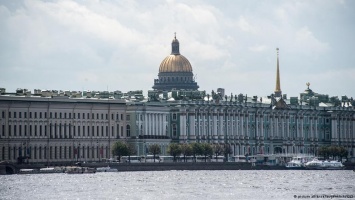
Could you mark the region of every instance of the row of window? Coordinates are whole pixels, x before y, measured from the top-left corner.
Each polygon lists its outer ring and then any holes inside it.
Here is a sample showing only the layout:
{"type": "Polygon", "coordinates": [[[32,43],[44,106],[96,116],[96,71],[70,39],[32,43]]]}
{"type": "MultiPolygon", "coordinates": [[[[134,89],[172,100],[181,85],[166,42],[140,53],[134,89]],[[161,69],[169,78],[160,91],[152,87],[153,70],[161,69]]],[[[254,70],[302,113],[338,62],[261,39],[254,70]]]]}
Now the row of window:
{"type": "MultiPolygon", "coordinates": [[[[74,126],[65,124],[64,125],[60,124],[50,124],[49,131],[51,138],[72,138],[72,132],[74,137],[79,137],[84,136],[82,137],[90,136],[90,127],[91,127],[91,136],[95,137],[95,128],[97,137],[101,136],[104,137],[104,136],[108,137],[109,131],[107,126],[74,126]]],[[[27,134],[29,131],[29,136],[47,136],[47,125],[28,125],[30,126],[24,125],[9,125],[8,130],[9,136],[28,136],[27,134]]],[[[123,127],[117,124],[116,131],[118,137],[120,133],[123,138],[123,127]]],[[[126,125],[126,131],[127,137],[130,137],[130,125],[126,125]]],[[[5,136],[5,125],[2,125],[2,136],[5,136]]],[[[115,136],[114,135],[114,128],[115,127],[111,126],[111,137],[115,136]]]]}
{"type": "MultiPolygon", "coordinates": [[[[211,117],[210,114],[208,118],[208,116],[204,117],[195,118],[195,121],[213,121],[212,115],[211,117]]],[[[316,121],[319,125],[321,123],[325,123],[329,124],[329,119],[328,119],[321,118],[316,121]]],[[[238,122],[241,121],[241,118],[235,116],[235,117],[228,118],[227,120],[238,121],[238,122]]],[[[254,122],[255,120],[256,119],[252,116],[249,116],[249,119],[244,121],[254,122]]],[[[217,123],[219,121],[224,121],[224,117],[222,116],[218,117],[216,119],[217,123]]],[[[310,123],[309,117],[304,117],[303,122],[306,123],[310,123]]],[[[288,122],[295,123],[295,117],[291,117],[289,121],[288,122]]],[[[264,122],[269,122],[269,117],[267,116],[264,117],[264,122]]],[[[287,121],[288,120],[283,120],[284,123],[286,123],[287,121]]],[[[176,116],[175,119],[173,114],[173,116],[173,120],[176,120],[176,116]]]]}
{"type": "Polygon", "coordinates": [[[160,77],[160,81],[161,83],[165,82],[169,82],[172,81],[172,82],[176,81],[185,82],[194,80],[191,78],[193,77],[189,77],[183,76],[185,77],[160,77]]]}
{"type": "MultiPolygon", "coordinates": [[[[74,118],[75,119],[90,119],[90,113],[64,113],[58,112],[60,113],[54,112],[50,112],[49,114],[49,118],[70,119],[74,118]]],[[[46,119],[47,117],[47,112],[29,112],[29,118],[40,119],[46,119]]],[[[8,112],[8,118],[22,118],[26,119],[27,117],[28,112],[8,112]]],[[[95,119],[108,120],[108,114],[98,113],[91,113],[91,119],[95,119]]],[[[111,114],[111,120],[124,120],[124,114],[120,114],[116,113],[118,114],[111,114]]],[[[5,118],[5,111],[2,111],[2,118],[5,118]]],[[[130,121],[130,116],[126,114],[126,119],[130,121]]]]}
{"type": "MultiPolygon", "coordinates": [[[[161,114],[151,114],[151,116],[153,119],[154,120],[160,120],[159,116],[156,116],[161,114]]],[[[144,121],[145,119],[144,115],[140,114],[138,118],[138,115],[136,115],[136,119],[140,119],[140,121],[144,121]]],[[[166,117],[166,121],[168,121],[168,117],[166,114],[165,119],[166,117]]],[[[129,116],[128,114],[127,116],[129,116]]],[[[128,118],[127,120],[129,120],[128,118]]]]}
{"type": "MultiPolygon", "coordinates": [[[[87,147],[73,147],[62,146],[58,147],[49,147],[49,159],[93,159],[102,158],[109,155],[109,148],[107,147],[105,148],[97,146],[87,147]]],[[[16,160],[19,157],[23,157],[27,156],[31,159],[48,159],[47,155],[47,151],[48,151],[47,147],[38,147],[20,147],[19,148],[13,147],[8,147],[8,158],[11,158],[11,152],[12,154],[12,159],[16,160]]],[[[6,160],[5,155],[5,147],[2,147],[2,160],[6,160]]]]}

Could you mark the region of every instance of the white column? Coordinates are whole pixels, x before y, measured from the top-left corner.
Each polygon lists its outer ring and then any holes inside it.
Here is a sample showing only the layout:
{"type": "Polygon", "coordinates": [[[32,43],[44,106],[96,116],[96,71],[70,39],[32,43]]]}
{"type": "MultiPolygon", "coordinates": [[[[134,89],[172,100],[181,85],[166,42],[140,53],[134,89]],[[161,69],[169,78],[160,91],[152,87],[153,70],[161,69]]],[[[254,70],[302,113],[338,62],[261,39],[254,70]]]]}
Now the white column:
{"type": "Polygon", "coordinates": [[[224,115],[221,115],[221,112],[218,117],[219,117],[219,126],[218,135],[218,139],[219,139],[223,138],[224,134],[225,128],[223,124],[225,122],[224,115]]]}
{"type": "Polygon", "coordinates": [[[282,115],[280,119],[281,123],[281,131],[280,135],[282,138],[286,137],[285,134],[286,134],[285,131],[285,124],[286,116],[282,115]]]}
{"type": "Polygon", "coordinates": [[[147,122],[148,120],[148,135],[152,135],[152,116],[149,112],[147,115],[148,119],[147,122]]]}
{"type": "Polygon", "coordinates": [[[243,112],[240,116],[240,122],[241,130],[240,135],[244,137],[246,135],[244,131],[244,114],[243,112]]]}
{"type": "Polygon", "coordinates": [[[289,114],[288,112],[288,117],[286,119],[286,137],[290,138],[290,121],[291,119],[289,114]]]}
{"type": "Polygon", "coordinates": [[[215,113],[213,113],[213,129],[211,130],[213,130],[212,134],[213,132],[212,136],[213,134],[213,140],[216,136],[217,138],[217,130],[218,132],[217,127],[217,114],[215,113]]]}
{"type": "Polygon", "coordinates": [[[245,114],[244,117],[244,121],[245,119],[246,125],[245,136],[250,137],[249,130],[249,126],[250,122],[249,118],[249,114],[245,114]]]}
{"type": "Polygon", "coordinates": [[[144,129],[145,127],[144,133],[145,135],[149,135],[149,114],[147,113],[145,113],[145,124],[144,122],[145,126],[144,129]]]}
{"type": "Polygon", "coordinates": [[[271,119],[271,116],[270,118],[270,122],[271,130],[271,134],[270,135],[274,138],[276,135],[277,124],[274,114],[271,119]]]}
{"type": "MultiPolygon", "coordinates": [[[[240,120],[240,114],[238,113],[235,118],[235,127],[236,133],[238,137],[239,140],[240,132],[240,123],[241,125],[240,120]]],[[[239,150],[239,147],[238,148],[239,150]]]]}
{"type": "Polygon", "coordinates": [[[277,137],[281,136],[279,134],[279,128],[280,130],[279,123],[279,116],[274,116],[275,130],[274,129],[275,135],[273,136],[277,137]]]}
{"type": "Polygon", "coordinates": [[[336,129],[335,118],[331,117],[331,121],[332,125],[331,128],[332,126],[331,136],[332,140],[335,140],[336,138],[337,133],[336,135],[336,129]]]}
{"type": "Polygon", "coordinates": [[[194,116],[195,118],[194,114],[189,114],[189,131],[190,129],[189,133],[190,131],[190,136],[194,136],[193,137],[195,136],[195,125],[194,116]]]}
{"type": "MultiPolygon", "coordinates": [[[[259,126],[259,114],[256,113],[255,116],[255,129],[256,137],[259,137],[260,135],[259,131],[260,133],[259,126]]],[[[258,149],[257,152],[259,151],[258,149]]]]}
{"type": "Polygon", "coordinates": [[[260,132],[261,130],[260,136],[264,137],[264,141],[266,138],[265,139],[264,128],[264,116],[262,113],[260,119],[261,120],[260,127],[260,132]]]}
{"type": "Polygon", "coordinates": [[[301,126],[301,132],[300,137],[304,137],[304,115],[301,120],[301,124],[300,122],[301,126]]]}

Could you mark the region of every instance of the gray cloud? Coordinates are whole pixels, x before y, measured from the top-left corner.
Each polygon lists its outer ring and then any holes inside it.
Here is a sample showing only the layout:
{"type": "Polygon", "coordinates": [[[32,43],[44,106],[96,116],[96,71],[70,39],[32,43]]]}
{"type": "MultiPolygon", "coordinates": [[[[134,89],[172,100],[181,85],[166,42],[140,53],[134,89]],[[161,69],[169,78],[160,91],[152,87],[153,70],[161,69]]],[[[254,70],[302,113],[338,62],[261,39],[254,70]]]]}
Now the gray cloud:
{"type": "Polygon", "coordinates": [[[150,89],[158,73],[160,63],[170,52],[170,43],[175,31],[180,42],[182,54],[190,60],[200,88],[209,92],[218,87],[224,87],[228,93],[248,93],[248,95],[267,95],[273,92],[275,83],[276,55],[275,48],[280,47],[281,81],[282,90],[290,96],[296,96],[305,89],[305,82],[311,82],[313,91],[335,95],[345,95],[354,96],[354,91],[350,85],[354,85],[355,69],[352,64],[355,60],[354,28],[350,19],[354,19],[354,3],[350,1],[220,1],[129,1],[41,1],[26,0],[22,1],[0,1],[0,87],[4,87],[13,92],[18,87],[31,89],[96,90],[120,90],[124,91],[142,89],[146,91],[150,89]]]}

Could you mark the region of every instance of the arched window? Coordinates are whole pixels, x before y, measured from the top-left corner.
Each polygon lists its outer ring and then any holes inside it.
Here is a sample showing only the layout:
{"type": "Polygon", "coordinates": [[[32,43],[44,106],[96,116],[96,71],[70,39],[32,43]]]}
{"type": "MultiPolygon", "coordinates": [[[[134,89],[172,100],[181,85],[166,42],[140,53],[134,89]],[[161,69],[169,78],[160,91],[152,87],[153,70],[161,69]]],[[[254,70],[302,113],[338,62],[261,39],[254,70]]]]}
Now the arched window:
{"type": "Polygon", "coordinates": [[[94,146],[92,146],[92,157],[90,158],[94,159],[95,157],[94,146]]]}
{"type": "Polygon", "coordinates": [[[54,154],[52,154],[53,152],[53,149],[54,148],[50,147],[50,153],[49,151],[50,159],[54,158],[53,157],[52,155],[54,154]]]}
{"type": "Polygon", "coordinates": [[[38,158],[41,159],[42,159],[42,147],[39,147],[38,153],[39,151],[38,155],[38,158]]]}
{"type": "Polygon", "coordinates": [[[90,157],[89,145],[87,148],[87,158],[91,158],[90,157]]]}
{"type": "Polygon", "coordinates": [[[173,137],[176,137],[177,135],[177,128],[176,124],[172,124],[172,129],[173,137]]]}
{"type": "Polygon", "coordinates": [[[64,138],[67,138],[67,124],[64,124],[64,138]]]}
{"type": "Polygon", "coordinates": [[[71,129],[72,131],[72,127],[70,123],[69,126],[69,138],[72,138],[71,131],[72,133],[71,129]]]}
{"type": "Polygon", "coordinates": [[[35,145],[34,150],[34,159],[37,159],[37,147],[35,145]]]}
{"type": "Polygon", "coordinates": [[[60,145],[59,150],[59,159],[62,159],[62,147],[60,145]]]}
{"type": "Polygon", "coordinates": [[[5,160],[5,147],[2,147],[2,160],[5,160]]]}
{"type": "Polygon", "coordinates": [[[127,125],[126,127],[126,131],[127,137],[130,137],[130,125],[127,125]]]}
{"type": "Polygon", "coordinates": [[[143,126],[142,124],[140,128],[141,130],[141,135],[143,135],[143,126]]]}
{"type": "Polygon", "coordinates": [[[59,127],[59,138],[64,138],[62,134],[63,130],[62,131],[63,127],[63,126],[60,122],[59,127]]]}
{"type": "Polygon", "coordinates": [[[45,145],[43,152],[44,150],[44,159],[47,159],[47,147],[45,145]]]}
{"type": "Polygon", "coordinates": [[[54,159],[57,159],[57,147],[55,147],[54,150],[54,159]]]}

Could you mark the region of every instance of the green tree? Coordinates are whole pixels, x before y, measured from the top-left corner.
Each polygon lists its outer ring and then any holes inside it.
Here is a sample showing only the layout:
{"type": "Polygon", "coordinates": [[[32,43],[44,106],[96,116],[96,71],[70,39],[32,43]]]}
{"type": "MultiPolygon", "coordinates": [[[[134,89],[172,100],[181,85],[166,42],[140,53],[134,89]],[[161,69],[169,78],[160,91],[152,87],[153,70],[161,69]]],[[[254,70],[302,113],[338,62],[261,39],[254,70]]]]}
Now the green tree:
{"type": "Polygon", "coordinates": [[[192,154],[194,158],[195,163],[196,161],[196,155],[202,155],[203,152],[202,147],[200,143],[191,143],[192,150],[192,154]]]}
{"type": "Polygon", "coordinates": [[[212,146],[208,143],[202,143],[201,146],[201,150],[202,156],[203,154],[205,158],[205,162],[207,162],[207,156],[209,157],[213,155],[213,150],[212,146]]]}
{"type": "Polygon", "coordinates": [[[148,150],[150,154],[153,154],[154,163],[155,161],[156,155],[160,154],[161,152],[161,150],[160,145],[156,144],[153,144],[149,146],[148,150]]]}
{"type": "Polygon", "coordinates": [[[232,149],[230,145],[231,144],[225,144],[224,147],[224,153],[225,161],[227,161],[228,157],[228,155],[233,153],[232,149]]]}
{"type": "Polygon", "coordinates": [[[131,155],[135,155],[137,152],[135,147],[134,144],[127,144],[127,148],[128,162],[130,162],[130,159],[131,155]]]}
{"type": "Polygon", "coordinates": [[[318,148],[318,156],[322,156],[324,159],[328,159],[329,155],[329,150],[327,146],[322,146],[318,148]]]}
{"type": "Polygon", "coordinates": [[[192,154],[192,146],[188,144],[185,143],[180,145],[181,153],[184,157],[184,162],[186,162],[186,156],[191,156],[192,154]]]}
{"type": "Polygon", "coordinates": [[[215,144],[214,146],[213,144],[213,152],[215,155],[216,163],[218,160],[218,156],[222,154],[223,154],[223,146],[219,144],[215,144]]]}
{"type": "Polygon", "coordinates": [[[345,156],[346,160],[348,155],[348,150],[347,149],[343,147],[339,147],[338,153],[339,152],[340,161],[342,161],[342,157],[343,159],[345,156]]]}
{"type": "Polygon", "coordinates": [[[121,161],[121,156],[127,156],[128,154],[128,147],[127,143],[120,141],[118,141],[114,143],[112,147],[112,154],[115,156],[117,156],[119,161],[121,161]]]}
{"type": "Polygon", "coordinates": [[[338,154],[339,154],[338,151],[339,150],[337,146],[332,145],[332,146],[327,147],[328,149],[329,155],[332,157],[333,161],[338,154]]]}
{"type": "Polygon", "coordinates": [[[180,155],[182,153],[181,146],[179,144],[175,143],[171,143],[168,147],[168,152],[172,157],[173,155],[173,159],[175,163],[176,161],[176,156],[180,155]]]}

